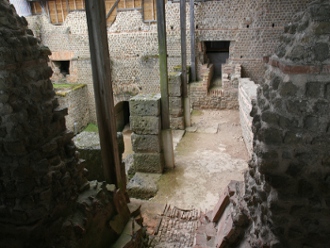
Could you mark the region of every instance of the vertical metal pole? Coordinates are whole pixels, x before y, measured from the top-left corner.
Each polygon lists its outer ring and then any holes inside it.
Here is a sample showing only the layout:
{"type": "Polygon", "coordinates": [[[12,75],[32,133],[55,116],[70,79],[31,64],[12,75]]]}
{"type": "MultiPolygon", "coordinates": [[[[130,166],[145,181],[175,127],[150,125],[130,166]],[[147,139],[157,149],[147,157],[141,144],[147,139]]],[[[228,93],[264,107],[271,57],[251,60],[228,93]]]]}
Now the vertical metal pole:
{"type": "Polygon", "coordinates": [[[126,182],[122,179],[119,152],[117,141],[113,93],[111,81],[110,65],[110,61],[106,28],[105,9],[105,4],[104,0],[85,0],[89,39],[91,58],[94,90],[97,116],[99,131],[103,167],[106,181],[114,184],[125,192],[126,190],[126,182]]]}
{"type": "Polygon", "coordinates": [[[185,127],[189,127],[191,125],[190,122],[190,107],[188,94],[187,75],[187,59],[186,48],[187,50],[186,43],[186,0],[180,0],[180,18],[181,38],[181,61],[182,81],[182,94],[184,101],[184,115],[185,127]]]}
{"type": "Polygon", "coordinates": [[[156,0],[157,14],[157,28],[158,32],[159,54],[160,80],[161,96],[161,106],[162,114],[161,112],[162,122],[162,136],[164,153],[165,163],[166,167],[173,168],[174,166],[174,157],[172,137],[172,132],[170,128],[169,108],[168,87],[167,57],[166,29],[165,12],[165,4],[164,0],[156,0]]]}
{"type": "Polygon", "coordinates": [[[194,0],[190,0],[190,28],[191,46],[191,74],[192,82],[195,82],[196,80],[196,64],[195,45],[195,32],[194,13],[194,0]]]}

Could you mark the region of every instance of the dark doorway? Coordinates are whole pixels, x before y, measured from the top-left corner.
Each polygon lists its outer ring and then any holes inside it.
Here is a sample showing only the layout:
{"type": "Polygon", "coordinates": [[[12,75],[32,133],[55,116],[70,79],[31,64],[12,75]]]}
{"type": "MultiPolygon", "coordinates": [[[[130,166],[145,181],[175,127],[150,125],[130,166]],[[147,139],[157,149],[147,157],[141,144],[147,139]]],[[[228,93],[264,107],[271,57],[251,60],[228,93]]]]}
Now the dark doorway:
{"type": "Polygon", "coordinates": [[[129,104],[127,101],[123,101],[116,104],[115,108],[116,122],[117,132],[122,132],[126,125],[129,124],[129,104]]]}
{"type": "Polygon", "coordinates": [[[54,65],[60,69],[60,73],[64,75],[65,76],[70,74],[70,61],[53,61],[54,65]]]}
{"type": "Polygon", "coordinates": [[[214,86],[221,86],[221,72],[222,64],[225,64],[227,59],[229,58],[229,53],[230,41],[207,41],[206,43],[205,41],[206,54],[210,63],[214,65],[214,71],[211,84],[214,86]]]}

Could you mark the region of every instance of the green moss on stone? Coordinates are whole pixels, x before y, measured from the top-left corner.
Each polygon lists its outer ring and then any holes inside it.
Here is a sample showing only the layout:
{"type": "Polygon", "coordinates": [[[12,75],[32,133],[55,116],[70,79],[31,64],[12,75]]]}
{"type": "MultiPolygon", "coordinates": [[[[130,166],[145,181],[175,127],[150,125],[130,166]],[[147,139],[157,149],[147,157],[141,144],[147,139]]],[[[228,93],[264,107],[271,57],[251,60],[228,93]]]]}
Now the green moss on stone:
{"type": "Polygon", "coordinates": [[[89,125],[84,129],[84,131],[89,132],[98,132],[98,128],[96,124],[92,123],[87,124],[89,125]]]}

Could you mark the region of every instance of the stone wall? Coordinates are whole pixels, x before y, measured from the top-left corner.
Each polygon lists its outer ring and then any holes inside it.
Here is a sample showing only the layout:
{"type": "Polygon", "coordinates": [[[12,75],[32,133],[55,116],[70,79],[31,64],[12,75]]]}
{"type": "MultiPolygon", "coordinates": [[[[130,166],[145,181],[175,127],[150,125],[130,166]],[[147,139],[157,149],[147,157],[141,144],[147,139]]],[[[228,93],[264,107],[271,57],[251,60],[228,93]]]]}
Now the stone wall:
{"type": "Polygon", "coordinates": [[[329,148],[330,142],[329,131],[330,117],[329,113],[330,101],[330,43],[329,39],[330,23],[330,2],[323,0],[318,0],[309,5],[305,12],[298,13],[290,23],[286,26],[276,53],[269,60],[269,65],[265,75],[265,82],[258,88],[257,100],[252,109],[254,138],[253,143],[254,147],[252,159],[249,165],[249,170],[245,177],[246,189],[244,198],[247,204],[249,216],[252,222],[246,238],[252,247],[328,247],[330,243],[329,237],[330,233],[329,222],[330,214],[330,169],[329,148]]]}
{"type": "Polygon", "coordinates": [[[90,182],[85,178],[86,170],[72,141],[73,133],[66,129],[65,122],[66,108],[60,108],[50,78],[52,71],[48,64],[49,48],[40,45],[30,29],[28,29],[26,19],[18,16],[14,8],[5,0],[0,0],[0,51],[1,55],[0,68],[0,239],[1,247],[8,248],[35,247],[105,247],[110,245],[115,239],[120,231],[115,225],[119,220],[123,225],[128,221],[129,213],[123,194],[116,190],[115,186],[95,181],[90,182]]]}
{"type": "Polygon", "coordinates": [[[248,152],[250,156],[251,157],[253,153],[253,143],[252,122],[252,118],[250,115],[250,113],[252,109],[252,102],[255,102],[256,98],[257,89],[257,85],[252,81],[248,79],[240,79],[239,82],[238,99],[239,105],[240,123],[241,125],[243,138],[248,152]]]}
{"type": "Polygon", "coordinates": [[[65,117],[66,121],[66,125],[67,129],[75,133],[82,131],[88,124],[90,119],[89,114],[88,102],[86,101],[87,97],[87,89],[86,85],[77,85],[76,87],[67,90],[63,89],[56,89],[56,93],[59,105],[68,108],[68,115],[65,117]]]}
{"type": "MultiPolygon", "coordinates": [[[[248,77],[260,84],[264,70],[262,57],[273,53],[284,26],[296,12],[303,10],[311,0],[296,1],[281,0],[271,2],[264,0],[253,0],[241,1],[224,0],[222,1],[209,1],[196,3],[195,8],[196,44],[197,66],[200,73],[201,65],[205,63],[204,41],[230,41],[229,62],[242,65],[242,77],[248,77]]],[[[109,48],[112,65],[112,74],[115,104],[121,101],[128,101],[130,97],[140,93],[159,93],[158,41],[156,24],[144,23],[140,12],[135,10],[117,13],[116,21],[108,28],[109,48]]],[[[46,46],[53,52],[68,51],[74,53],[71,60],[72,68],[77,74],[77,82],[87,84],[90,114],[91,121],[96,122],[95,106],[94,101],[86,20],[84,11],[74,11],[69,13],[62,26],[51,25],[45,16],[35,16],[27,18],[31,28],[46,46]]],[[[168,52],[168,70],[172,72],[174,67],[181,64],[179,3],[168,1],[166,5],[166,24],[168,52]]],[[[206,94],[195,92],[200,87],[193,87],[193,100],[198,94],[212,108],[218,108],[221,104],[222,99],[215,100],[206,94]]],[[[190,64],[190,24],[189,20],[190,12],[187,2],[187,63],[190,64]]],[[[192,105],[197,108],[204,108],[201,100],[192,105]]],[[[237,106],[237,97],[236,104],[222,104],[222,108],[237,106]]],[[[228,100],[226,96],[222,102],[233,101],[228,100]]],[[[227,95],[231,95],[229,91],[227,95]]]]}

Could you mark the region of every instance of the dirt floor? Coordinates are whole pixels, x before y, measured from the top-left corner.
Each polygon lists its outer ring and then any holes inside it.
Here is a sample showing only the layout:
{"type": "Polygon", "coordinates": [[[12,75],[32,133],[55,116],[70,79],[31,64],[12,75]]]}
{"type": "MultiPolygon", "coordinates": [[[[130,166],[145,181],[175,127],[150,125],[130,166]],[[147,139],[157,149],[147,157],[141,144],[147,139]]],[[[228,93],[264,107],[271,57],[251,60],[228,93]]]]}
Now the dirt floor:
{"type": "Polygon", "coordinates": [[[243,173],[247,166],[248,155],[245,147],[240,128],[238,111],[224,110],[226,111],[194,111],[192,117],[192,132],[186,132],[176,148],[175,153],[175,169],[166,171],[159,181],[159,190],[156,196],[149,201],[160,203],[168,203],[177,207],[186,209],[197,208],[203,211],[212,209],[217,202],[219,195],[231,180],[243,180],[243,173]]]}
{"type": "MultiPolygon", "coordinates": [[[[213,209],[219,199],[219,195],[225,188],[231,180],[243,180],[243,173],[247,168],[248,154],[242,137],[238,110],[233,110],[211,111],[204,110],[202,111],[193,111],[191,116],[192,126],[184,132],[173,132],[173,139],[180,142],[176,145],[175,152],[175,168],[171,170],[167,170],[161,177],[158,184],[159,190],[155,197],[147,201],[132,199],[133,204],[142,204],[141,212],[144,217],[144,223],[148,228],[148,233],[152,235],[159,226],[162,213],[168,205],[182,209],[206,212],[213,209]],[[179,138],[184,134],[181,140],[179,138]]],[[[124,157],[132,153],[130,138],[131,130],[124,130],[125,150],[124,157]]],[[[166,243],[170,247],[181,247],[176,245],[172,246],[168,244],[169,238],[166,243]]],[[[168,230],[167,233],[172,233],[176,230],[168,230]]],[[[160,245],[154,247],[164,247],[160,245]]]]}

